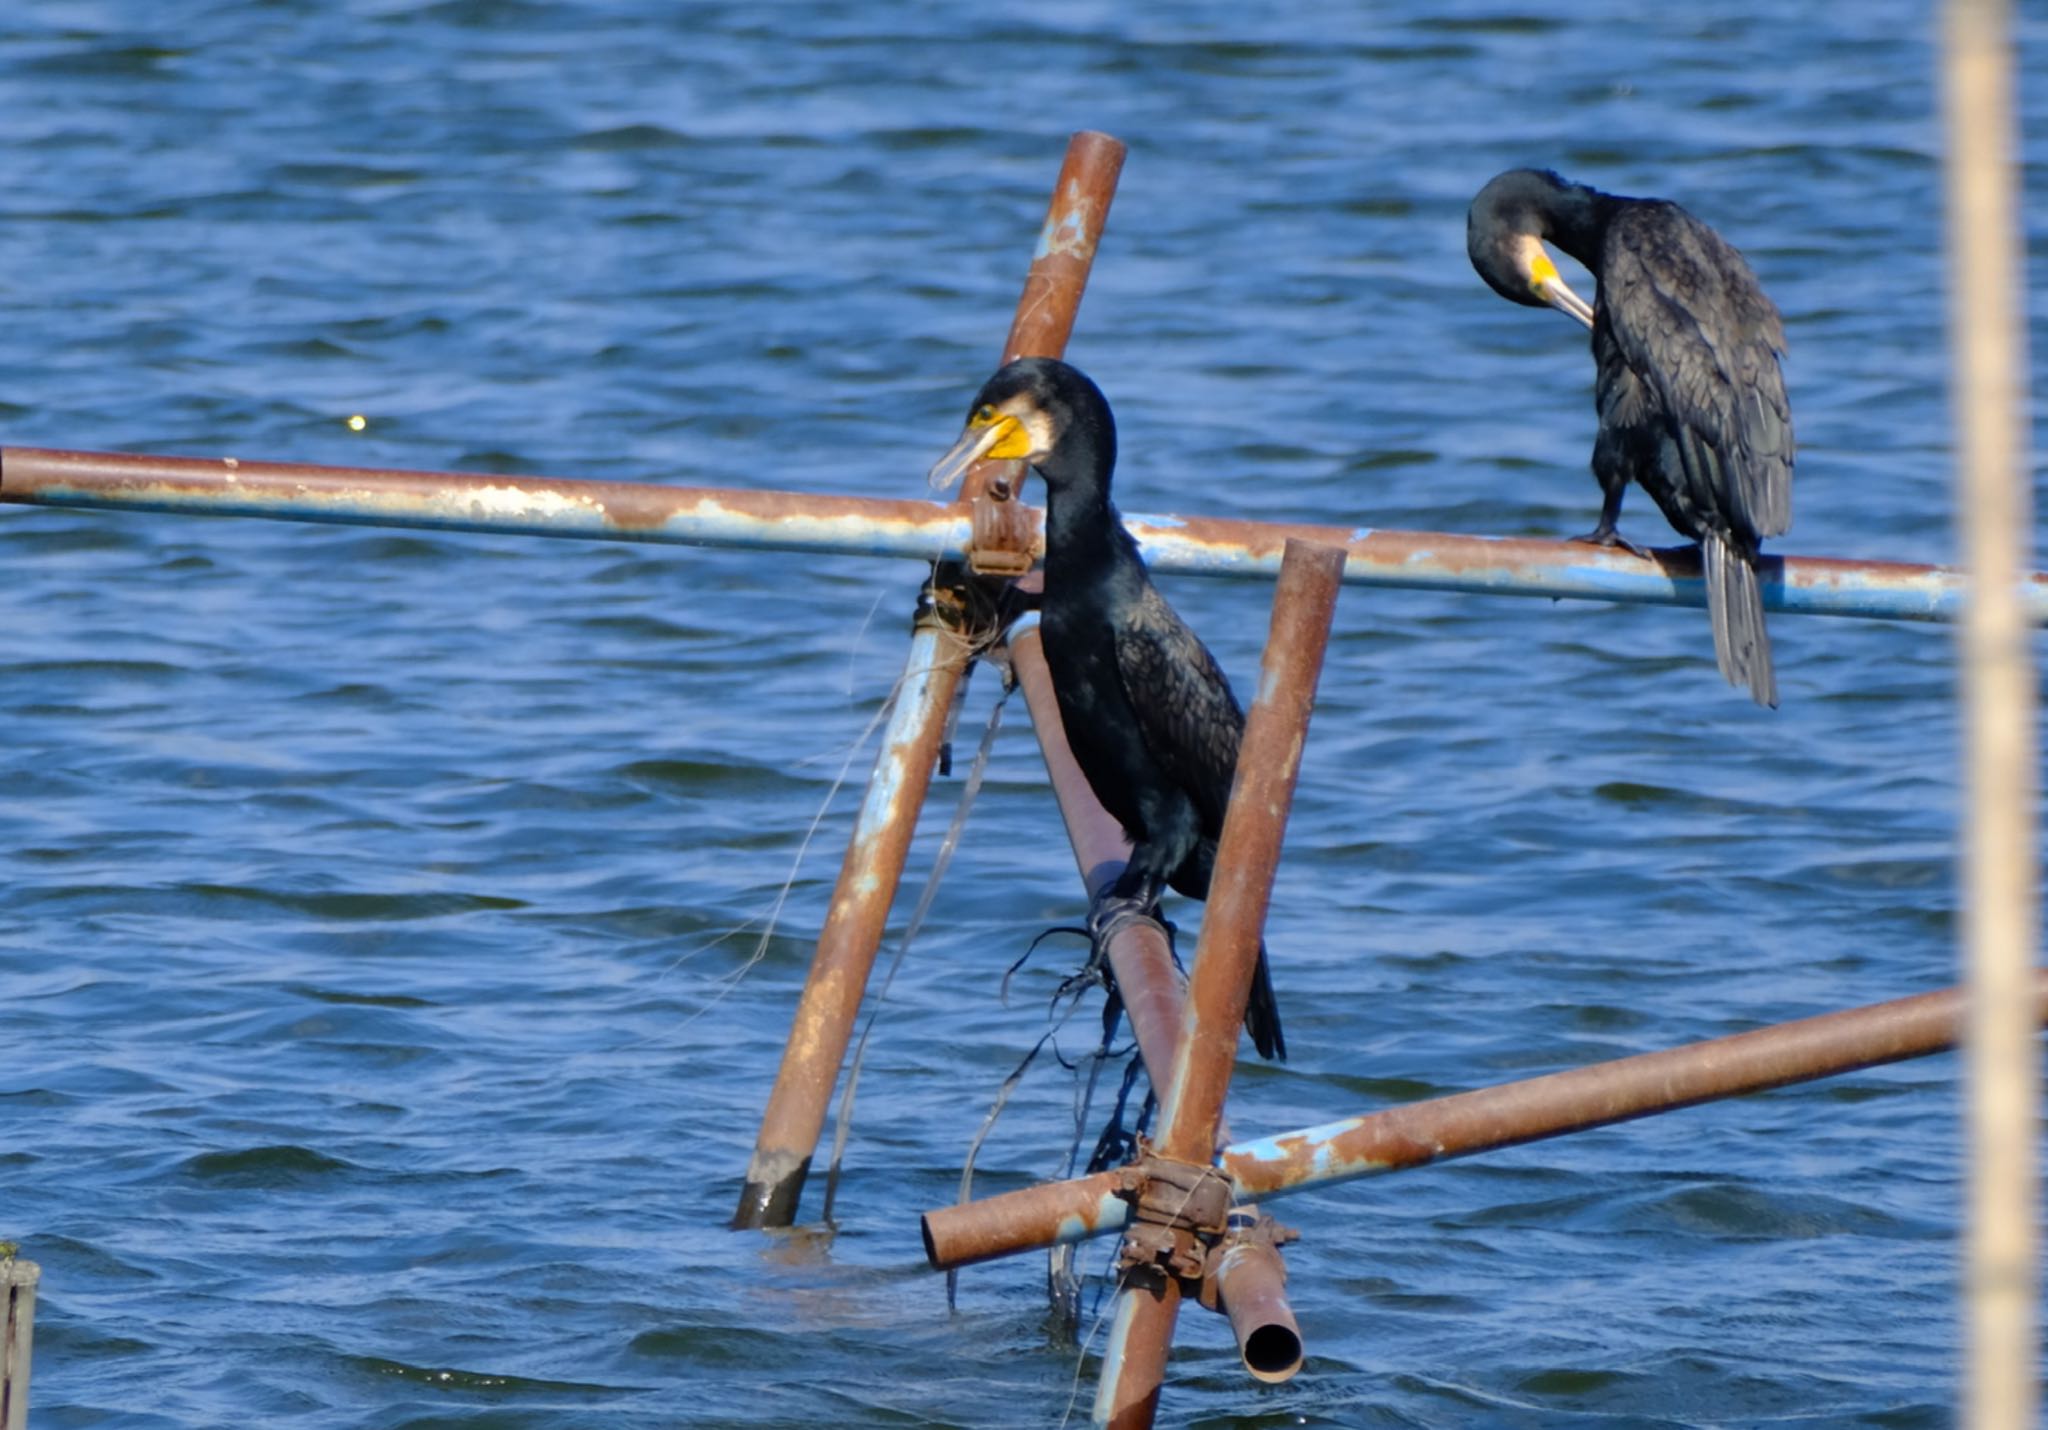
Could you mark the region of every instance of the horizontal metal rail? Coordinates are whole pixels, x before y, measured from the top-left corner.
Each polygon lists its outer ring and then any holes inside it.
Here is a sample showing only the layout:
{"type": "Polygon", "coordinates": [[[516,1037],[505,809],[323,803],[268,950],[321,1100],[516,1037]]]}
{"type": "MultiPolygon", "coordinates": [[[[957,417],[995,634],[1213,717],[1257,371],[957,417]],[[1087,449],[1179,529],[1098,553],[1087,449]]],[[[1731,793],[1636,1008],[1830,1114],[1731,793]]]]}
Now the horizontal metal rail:
{"type": "MultiPolygon", "coordinates": [[[[802,493],[200,459],[11,447],[0,450],[0,502],[58,507],[260,517],[304,521],[923,559],[960,558],[972,537],[968,505],[802,493]]],[[[1153,569],[1172,574],[1275,579],[1289,537],[1346,548],[1346,584],[1696,607],[1705,604],[1695,548],[1653,551],[1650,558],[1576,542],[1194,517],[1126,515],[1126,523],[1153,569]]],[[[1963,608],[1963,573],[1940,566],[1772,555],[1761,564],[1764,605],[1773,612],[1952,622],[1963,608]]],[[[2048,574],[2033,572],[2021,584],[2029,622],[2048,626],[2048,574]]]]}

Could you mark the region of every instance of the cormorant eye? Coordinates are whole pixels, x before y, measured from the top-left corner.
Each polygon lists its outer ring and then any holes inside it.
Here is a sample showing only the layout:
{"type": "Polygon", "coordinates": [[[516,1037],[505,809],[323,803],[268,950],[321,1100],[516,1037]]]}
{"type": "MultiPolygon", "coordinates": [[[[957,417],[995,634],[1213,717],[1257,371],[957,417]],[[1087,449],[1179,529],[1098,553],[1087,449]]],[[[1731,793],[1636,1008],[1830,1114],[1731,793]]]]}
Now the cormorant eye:
{"type": "Polygon", "coordinates": [[[972,422],[978,426],[984,426],[993,423],[996,419],[996,412],[991,404],[983,404],[977,407],[972,415],[972,422]]]}

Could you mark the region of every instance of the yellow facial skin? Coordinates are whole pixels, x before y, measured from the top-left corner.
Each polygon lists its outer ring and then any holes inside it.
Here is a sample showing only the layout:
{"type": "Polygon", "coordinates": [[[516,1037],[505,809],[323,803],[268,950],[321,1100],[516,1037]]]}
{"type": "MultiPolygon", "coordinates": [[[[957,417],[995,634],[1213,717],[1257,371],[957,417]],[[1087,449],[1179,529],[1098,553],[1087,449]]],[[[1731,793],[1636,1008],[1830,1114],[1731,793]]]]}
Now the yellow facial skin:
{"type": "Polygon", "coordinates": [[[1025,418],[984,404],[973,411],[957,442],[930,470],[928,477],[933,489],[947,490],[959,481],[974,463],[983,460],[1023,460],[1044,449],[1025,418]]]}
{"type": "Polygon", "coordinates": [[[1531,292],[1543,303],[1569,315],[1590,328],[1594,321],[1593,309],[1568,286],[1539,240],[1532,235],[1524,235],[1521,240],[1522,267],[1528,278],[1531,292]]]}
{"type": "Polygon", "coordinates": [[[977,440],[983,458],[1009,461],[1030,456],[1033,449],[1032,437],[1018,418],[985,405],[975,411],[968,423],[969,431],[991,428],[996,429],[993,441],[983,448],[977,440]]]}

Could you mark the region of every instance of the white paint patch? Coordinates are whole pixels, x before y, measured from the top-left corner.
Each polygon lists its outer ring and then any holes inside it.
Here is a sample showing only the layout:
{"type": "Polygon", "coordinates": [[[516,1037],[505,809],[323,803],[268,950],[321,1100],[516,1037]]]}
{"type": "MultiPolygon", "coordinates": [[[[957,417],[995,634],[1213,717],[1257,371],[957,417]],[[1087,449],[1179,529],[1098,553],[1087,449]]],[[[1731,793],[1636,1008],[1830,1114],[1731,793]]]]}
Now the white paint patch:
{"type": "Polygon", "coordinates": [[[468,497],[469,508],[475,515],[505,520],[537,516],[561,517],[594,512],[602,516],[605,509],[603,503],[587,497],[576,497],[553,491],[491,486],[473,490],[468,497]]]}

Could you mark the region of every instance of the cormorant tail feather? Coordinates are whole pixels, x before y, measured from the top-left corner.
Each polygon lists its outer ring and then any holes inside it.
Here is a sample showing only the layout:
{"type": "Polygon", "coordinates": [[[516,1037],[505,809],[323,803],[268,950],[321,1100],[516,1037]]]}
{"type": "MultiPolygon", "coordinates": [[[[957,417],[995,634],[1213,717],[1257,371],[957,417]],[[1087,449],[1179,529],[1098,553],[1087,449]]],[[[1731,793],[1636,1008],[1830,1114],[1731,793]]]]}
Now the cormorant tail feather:
{"type": "Polygon", "coordinates": [[[1286,1061],[1286,1050],[1265,946],[1262,942],[1246,1009],[1245,1025],[1261,1057],[1270,1061],[1286,1061]]]}
{"type": "Polygon", "coordinates": [[[1748,687],[1757,704],[1775,709],[1778,703],[1773,661],[1757,574],[1754,563],[1716,531],[1709,531],[1701,541],[1702,561],[1718,666],[1731,685],[1748,687]]]}

